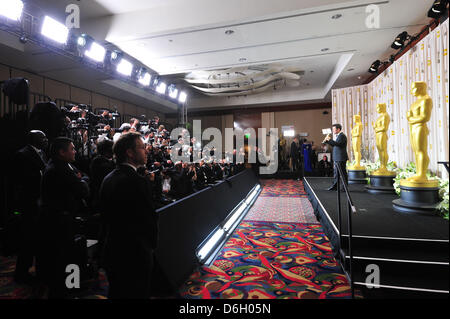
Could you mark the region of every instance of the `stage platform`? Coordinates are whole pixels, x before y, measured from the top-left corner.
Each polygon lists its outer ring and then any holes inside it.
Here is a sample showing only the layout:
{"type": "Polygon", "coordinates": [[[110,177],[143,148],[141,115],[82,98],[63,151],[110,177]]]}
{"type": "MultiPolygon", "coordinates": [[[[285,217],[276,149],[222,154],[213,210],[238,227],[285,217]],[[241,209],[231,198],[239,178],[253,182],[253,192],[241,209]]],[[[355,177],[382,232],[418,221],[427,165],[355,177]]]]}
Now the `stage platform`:
{"type": "MultiPolygon", "coordinates": [[[[449,223],[438,215],[422,214],[411,214],[394,212],[391,201],[399,197],[394,194],[383,194],[373,195],[367,192],[364,185],[358,184],[353,184],[348,186],[357,211],[352,216],[353,234],[352,238],[353,262],[353,268],[355,287],[362,290],[363,294],[368,297],[388,298],[395,297],[433,297],[448,298],[449,284],[449,223]],[[367,289],[365,282],[370,272],[366,272],[366,267],[370,265],[378,265],[380,272],[380,289],[367,289]]],[[[348,272],[348,238],[347,203],[345,194],[341,192],[342,230],[343,243],[341,248],[339,241],[339,227],[337,205],[337,192],[325,190],[332,184],[332,178],[304,177],[305,189],[312,204],[317,217],[323,226],[331,242],[336,256],[340,254],[345,262],[341,266],[348,272]]]]}

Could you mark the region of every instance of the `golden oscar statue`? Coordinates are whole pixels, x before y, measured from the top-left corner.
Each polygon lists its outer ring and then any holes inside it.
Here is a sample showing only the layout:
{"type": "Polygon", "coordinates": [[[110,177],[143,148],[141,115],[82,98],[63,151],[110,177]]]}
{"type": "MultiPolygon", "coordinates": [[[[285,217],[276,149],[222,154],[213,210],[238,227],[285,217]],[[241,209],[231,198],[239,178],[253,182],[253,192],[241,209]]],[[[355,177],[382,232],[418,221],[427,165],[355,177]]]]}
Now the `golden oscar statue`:
{"type": "Polygon", "coordinates": [[[417,97],[417,99],[412,105],[406,116],[409,123],[410,131],[410,138],[412,149],[414,153],[416,169],[416,175],[400,182],[401,186],[418,187],[438,187],[439,184],[437,180],[429,180],[426,176],[429,164],[428,147],[428,136],[429,132],[427,124],[431,116],[433,105],[431,97],[427,93],[427,84],[424,82],[413,82],[411,90],[411,94],[417,97]]]}
{"type": "Polygon", "coordinates": [[[388,170],[387,165],[389,158],[387,148],[388,132],[390,121],[390,117],[386,110],[386,103],[381,103],[377,105],[377,112],[379,115],[373,127],[375,131],[375,138],[377,150],[379,155],[380,165],[379,169],[371,173],[370,177],[370,183],[366,188],[368,192],[373,194],[388,193],[395,193],[394,180],[396,173],[388,170]]]}
{"type": "Polygon", "coordinates": [[[372,171],[372,175],[386,176],[395,175],[395,173],[388,170],[387,167],[388,160],[389,158],[387,148],[388,132],[390,121],[390,117],[386,110],[386,103],[382,103],[377,105],[377,113],[380,114],[373,126],[376,134],[376,144],[377,150],[379,155],[380,165],[379,169],[373,172],[372,171]]]}
{"type": "Polygon", "coordinates": [[[355,159],[355,164],[348,168],[349,176],[348,174],[349,182],[353,184],[357,183],[366,184],[365,173],[365,168],[362,166],[360,164],[362,156],[361,153],[361,147],[363,128],[360,115],[354,115],[353,120],[355,124],[352,130],[352,146],[355,159]]]}
{"type": "Polygon", "coordinates": [[[424,82],[412,82],[411,94],[418,98],[411,106],[406,115],[409,123],[410,131],[410,138],[412,149],[414,153],[416,168],[416,175],[413,176],[400,182],[401,198],[393,201],[394,210],[401,212],[417,212],[421,213],[426,212],[435,212],[439,201],[439,182],[436,180],[429,180],[426,176],[429,164],[428,147],[428,136],[429,132],[427,123],[430,119],[433,105],[431,97],[427,93],[427,84],[424,82]]]}

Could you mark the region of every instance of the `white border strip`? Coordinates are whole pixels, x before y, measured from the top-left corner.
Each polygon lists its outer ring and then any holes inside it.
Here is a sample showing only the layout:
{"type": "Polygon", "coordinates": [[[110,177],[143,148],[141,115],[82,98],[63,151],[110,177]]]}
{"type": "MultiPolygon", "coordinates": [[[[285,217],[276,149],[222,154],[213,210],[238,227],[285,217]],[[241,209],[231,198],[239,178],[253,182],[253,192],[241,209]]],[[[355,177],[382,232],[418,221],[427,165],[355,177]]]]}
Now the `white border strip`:
{"type": "MultiPolygon", "coordinates": [[[[334,228],[338,235],[339,235],[339,231],[334,223],[326,210],[323,206],[321,202],[318,197],[309,183],[306,178],[303,178],[303,179],[308,185],[312,192],[316,198],[319,204],[325,213],[328,219],[334,228]]],[[[354,237],[353,235],[352,237],[354,237]]]]}
{"type": "MultiPolygon", "coordinates": [[[[356,235],[352,235],[352,238],[360,238],[379,239],[396,240],[413,241],[417,241],[432,242],[436,242],[449,243],[449,240],[430,239],[410,238],[404,238],[386,237],[368,236],[356,235]]],[[[349,237],[348,235],[344,234],[343,233],[342,237],[349,237]]]]}
{"type": "MultiPolygon", "coordinates": [[[[444,262],[424,261],[409,260],[395,259],[390,259],[371,257],[353,256],[353,259],[368,260],[388,261],[396,262],[411,263],[428,264],[441,265],[448,266],[449,264],[448,262],[444,262]]],[[[351,257],[346,255],[345,258],[349,259],[351,257]]]]}
{"type": "MultiPolygon", "coordinates": [[[[397,289],[402,290],[419,291],[426,292],[441,293],[445,294],[449,294],[449,291],[441,290],[426,289],[422,288],[406,287],[391,286],[385,285],[378,285],[379,288],[397,289]]],[[[366,286],[371,285],[372,287],[372,284],[370,284],[359,282],[355,282],[353,283],[362,286],[366,286]]],[[[377,288],[372,288],[375,289],[377,288]]]]}

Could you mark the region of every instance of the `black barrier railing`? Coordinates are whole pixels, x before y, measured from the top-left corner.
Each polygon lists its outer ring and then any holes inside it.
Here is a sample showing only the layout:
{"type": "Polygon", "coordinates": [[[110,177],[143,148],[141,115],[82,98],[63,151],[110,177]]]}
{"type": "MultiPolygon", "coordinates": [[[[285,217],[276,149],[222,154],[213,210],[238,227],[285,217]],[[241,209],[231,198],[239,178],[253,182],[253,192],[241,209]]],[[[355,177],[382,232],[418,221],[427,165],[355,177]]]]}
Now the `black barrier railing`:
{"type": "Polygon", "coordinates": [[[339,239],[339,243],[340,249],[339,258],[342,258],[342,253],[344,259],[342,263],[345,272],[346,259],[346,255],[343,249],[342,232],[342,222],[341,203],[341,199],[340,182],[342,181],[343,188],[346,195],[348,209],[347,210],[348,237],[348,245],[349,263],[348,262],[349,275],[348,276],[350,280],[352,298],[354,298],[354,291],[353,262],[352,239],[353,234],[352,223],[352,213],[356,213],[357,211],[349,192],[347,182],[342,171],[341,167],[335,162],[335,166],[337,173],[337,193],[338,217],[339,239]]]}

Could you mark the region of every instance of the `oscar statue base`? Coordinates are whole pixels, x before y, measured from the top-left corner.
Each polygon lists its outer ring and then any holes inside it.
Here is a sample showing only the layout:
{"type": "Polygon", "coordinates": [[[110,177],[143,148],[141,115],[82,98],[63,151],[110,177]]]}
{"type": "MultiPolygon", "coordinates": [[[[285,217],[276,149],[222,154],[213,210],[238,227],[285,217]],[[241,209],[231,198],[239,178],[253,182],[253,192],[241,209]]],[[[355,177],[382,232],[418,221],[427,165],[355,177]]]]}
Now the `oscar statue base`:
{"type": "Polygon", "coordinates": [[[439,203],[439,187],[434,188],[428,187],[411,187],[400,185],[401,192],[400,199],[393,200],[393,209],[398,212],[405,213],[409,213],[428,214],[433,213],[437,211],[437,207],[439,203]]]}
{"type": "Polygon", "coordinates": [[[355,170],[349,169],[348,172],[348,183],[351,184],[366,184],[367,182],[366,177],[366,173],[365,169],[363,170],[355,170]]]}
{"type": "Polygon", "coordinates": [[[366,188],[367,191],[372,194],[391,194],[395,193],[394,182],[395,175],[388,176],[374,175],[370,175],[370,185],[367,185],[366,188]]]}

